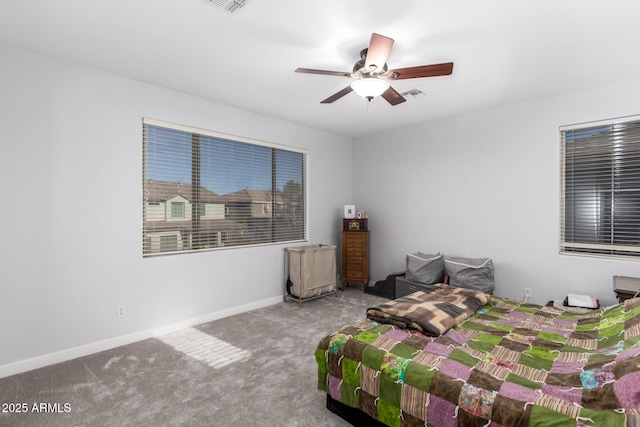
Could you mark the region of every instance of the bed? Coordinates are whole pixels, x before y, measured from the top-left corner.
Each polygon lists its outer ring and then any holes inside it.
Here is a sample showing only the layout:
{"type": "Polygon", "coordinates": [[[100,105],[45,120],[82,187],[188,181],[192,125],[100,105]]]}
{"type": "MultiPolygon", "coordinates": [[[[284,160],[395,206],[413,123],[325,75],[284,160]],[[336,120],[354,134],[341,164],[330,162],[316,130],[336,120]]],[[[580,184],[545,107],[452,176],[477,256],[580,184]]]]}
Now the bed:
{"type": "Polygon", "coordinates": [[[327,407],[355,425],[464,427],[533,426],[573,427],[580,426],[640,426],[640,299],[631,299],[619,304],[585,313],[580,313],[483,294],[472,290],[444,286],[434,292],[419,292],[369,308],[365,319],[358,320],[323,338],[319,343],[315,354],[318,371],[318,388],[326,393],[327,407]]]}

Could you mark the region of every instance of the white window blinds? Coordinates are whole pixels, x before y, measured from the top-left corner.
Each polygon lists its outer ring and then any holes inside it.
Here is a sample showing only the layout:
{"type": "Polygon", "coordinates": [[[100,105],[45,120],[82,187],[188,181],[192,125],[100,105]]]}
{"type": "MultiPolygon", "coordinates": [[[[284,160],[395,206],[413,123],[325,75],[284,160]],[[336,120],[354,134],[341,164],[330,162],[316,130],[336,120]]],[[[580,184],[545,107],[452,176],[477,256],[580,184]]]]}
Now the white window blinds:
{"type": "Polygon", "coordinates": [[[143,119],[143,255],[175,253],[262,244],[268,244],[306,240],[306,151],[289,147],[151,120],[143,119]]]}
{"type": "Polygon", "coordinates": [[[640,116],[560,128],[561,144],[561,221],[560,252],[564,253],[611,257],[640,257],[640,116]]]}

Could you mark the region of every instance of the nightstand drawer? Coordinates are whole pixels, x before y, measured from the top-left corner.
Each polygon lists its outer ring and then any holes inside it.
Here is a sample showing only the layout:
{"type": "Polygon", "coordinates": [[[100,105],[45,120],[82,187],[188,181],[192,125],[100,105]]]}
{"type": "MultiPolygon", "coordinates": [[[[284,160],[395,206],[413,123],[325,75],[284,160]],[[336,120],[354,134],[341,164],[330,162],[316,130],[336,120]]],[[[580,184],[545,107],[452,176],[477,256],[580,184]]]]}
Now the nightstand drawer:
{"type": "Polygon", "coordinates": [[[347,265],[347,269],[346,274],[349,278],[355,280],[359,279],[363,279],[366,278],[365,273],[360,265],[347,265]]]}
{"type": "Polygon", "coordinates": [[[363,258],[362,256],[349,256],[349,257],[346,262],[347,268],[351,270],[352,268],[353,270],[354,266],[359,266],[359,268],[362,268],[363,258]]]}
{"type": "Polygon", "coordinates": [[[359,239],[348,238],[346,239],[345,240],[345,245],[349,247],[349,246],[353,247],[357,246],[361,246],[363,243],[363,239],[357,238],[359,239]]]}
{"type": "Polygon", "coordinates": [[[364,248],[360,247],[351,247],[347,246],[345,249],[346,254],[350,257],[362,257],[364,253],[364,248]]]}

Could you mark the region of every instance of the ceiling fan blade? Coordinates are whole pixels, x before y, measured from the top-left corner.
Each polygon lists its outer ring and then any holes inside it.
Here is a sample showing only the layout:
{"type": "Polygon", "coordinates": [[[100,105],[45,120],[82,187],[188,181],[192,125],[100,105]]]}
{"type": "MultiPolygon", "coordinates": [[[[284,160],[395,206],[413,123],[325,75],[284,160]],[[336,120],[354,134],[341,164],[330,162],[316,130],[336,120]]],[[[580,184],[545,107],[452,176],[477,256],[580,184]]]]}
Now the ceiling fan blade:
{"type": "Polygon", "coordinates": [[[298,68],[294,71],[297,73],[303,73],[314,74],[327,75],[343,77],[352,77],[352,73],[346,72],[332,71],[322,70],[303,68],[298,68]]]}
{"type": "Polygon", "coordinates": [[[392,87],[390,86],[383,92],[381,96],[388,102],[393,106],[394,106],[401,103],[406,101],[406,99],[398,92],[392,87]]]}
{"type": "Polygon", "coordinates": [[[322,101],[320,102],[327,104],[327,103],[331,103],[339,99],[353,91],[354,90],[350,87],[352,86],[348,86],[346,87],[340,91],[334,94],[322,101]]]}
{"type": "Polygon", "coordinates": [[[365,62],[365,69],[371,71],[378,70],[382,70],[389,56],[394,40],[388,37],[375,33],[373,33],[369,45],[365,62]]]}
{"type": "Polygon", "coordinates": [[[392,80],[396,80],[417,78],[441,76],[452,74],[453,66],[453,62],[444,63],[429,65],[412,67],[389,70],[386,74],[388,79],[392,80]]]}

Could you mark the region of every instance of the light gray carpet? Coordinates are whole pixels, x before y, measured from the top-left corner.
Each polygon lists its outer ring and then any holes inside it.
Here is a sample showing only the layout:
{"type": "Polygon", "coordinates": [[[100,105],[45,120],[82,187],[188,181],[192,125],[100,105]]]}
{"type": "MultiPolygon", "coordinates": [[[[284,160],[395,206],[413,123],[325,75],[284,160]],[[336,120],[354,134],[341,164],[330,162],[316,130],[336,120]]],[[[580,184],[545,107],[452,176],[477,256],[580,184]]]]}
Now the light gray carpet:
{"type": "Polygon", "coordinates": [[[197,326],[195,333],[204,341],[175,345],[176,337],[172,340],[150,339],[0,380],[0,403],[27,403],[28,413],[0,413],[0,426],[243,426],[349,426],[346,422],[325,409],[325,394],[316,389],[317,378],[314,351],[321,338],[348,323],[365,317],[366,308],[385,299],[364,293],[361,286],[331,296],[304,303],[286,302],[197,326]],[[49,410],[59,408],[60,412],[40,413],[32,411],[34,404],[49,404],[49,410]],[[217,345],[212,358],[205,345],[217,345]],[[233,356],[238,360],[224,366],[233,356]]]}

